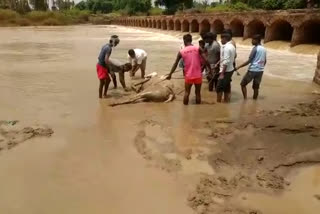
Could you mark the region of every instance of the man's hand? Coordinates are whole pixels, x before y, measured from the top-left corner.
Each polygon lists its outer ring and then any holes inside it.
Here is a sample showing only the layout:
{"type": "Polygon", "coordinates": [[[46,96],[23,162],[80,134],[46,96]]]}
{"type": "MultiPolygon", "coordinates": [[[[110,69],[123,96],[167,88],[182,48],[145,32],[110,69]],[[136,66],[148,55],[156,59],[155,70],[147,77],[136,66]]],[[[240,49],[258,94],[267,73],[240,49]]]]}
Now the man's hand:
{"type": "Polygon", "coordinates": [[[219,80],[225,79],[224,78],[224,73],[221,73],[219,76],[219,80]]]}
{"type": "Polygon", "coordinates": [[[171,74],[169,74],[166,78],[167,80],[171,80],[171,74]]]}

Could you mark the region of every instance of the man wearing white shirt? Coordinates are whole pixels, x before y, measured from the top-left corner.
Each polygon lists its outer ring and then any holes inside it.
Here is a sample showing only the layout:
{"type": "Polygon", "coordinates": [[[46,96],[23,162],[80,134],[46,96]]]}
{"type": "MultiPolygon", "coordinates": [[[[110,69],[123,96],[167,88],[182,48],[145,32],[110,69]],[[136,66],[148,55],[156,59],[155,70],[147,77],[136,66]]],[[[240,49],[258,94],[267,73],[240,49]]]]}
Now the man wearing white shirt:
{"type": "Polygon", "coordinates": [[[132,65],[133,66],[131,71],[130,74],[131,77],[135,76],[135,74],[138,70],[139,68],[141,71],[141,78],[144,78],[145,74],[147,58],[147,54],[144,50],[140,49],[130,49],[128,52],[128,57],[129,61],[132,65]]]}
{"type": "Polygon", "coordinates": [[[224,93],[224,102],[228,103],[229,101],[230,103],[231,86],[232,76],[234,72],[235,68],[234,65],[236,54],[236,50],[231,40],[231,35],[226,33],[221,35],[221,41],[222,45],[220,53],[221,54],[220,61],[220,73],[217,88],[217,102],[221,102],[222,100],[222,96],[224,93]]]}

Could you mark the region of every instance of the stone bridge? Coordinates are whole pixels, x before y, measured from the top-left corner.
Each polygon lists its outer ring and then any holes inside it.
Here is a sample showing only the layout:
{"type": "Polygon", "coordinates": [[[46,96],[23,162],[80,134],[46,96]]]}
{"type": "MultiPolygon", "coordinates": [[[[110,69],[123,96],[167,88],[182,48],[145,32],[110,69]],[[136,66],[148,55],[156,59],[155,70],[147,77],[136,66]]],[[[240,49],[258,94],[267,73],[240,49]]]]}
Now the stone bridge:
{"type": "Polygon", "coordinates": [[[122,17],[114,20],[114,24],[139,27],[160,29],[165,30],[195,33],[208,32],[210,31],[219,34],[225,29],[231,29],[235,37],[243,37],[244,40],[256,34],[259,34],[263,36],[266,42],[279,40],[291,42],[291,46],[295,46],[301,44],[320,44],[320,10],[293,10],[291,11],[259,11],[247,12],[225,13],[196,14],[169,16],[157,16],[135,17],[122,17]]]}

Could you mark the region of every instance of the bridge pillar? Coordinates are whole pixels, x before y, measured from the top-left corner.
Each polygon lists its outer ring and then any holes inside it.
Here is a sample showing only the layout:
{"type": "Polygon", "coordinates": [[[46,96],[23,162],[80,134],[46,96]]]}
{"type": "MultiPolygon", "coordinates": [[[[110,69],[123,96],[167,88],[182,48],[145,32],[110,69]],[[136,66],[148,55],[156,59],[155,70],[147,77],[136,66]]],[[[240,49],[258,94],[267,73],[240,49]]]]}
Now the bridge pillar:
{"type": "Polygon", "coordinates": [[[244,28],[243,40],[250,38],[249,37],[249,29],[248,25],[245,25],[244,28]]]}
{"type": "Polygon", "coordinates": [[[214,32],[215,30],[214,23],[211,23],[210,26],[210,32],[214,32]]]}
{"type": "Polygon", "coordinates": [[[303,41],[304,34],[304,30],[303,27],[295,27],[293,33],[291,43],[291,47],[295,46],[302,43],[303,41]]]}
{"type": "Polygon", "coordinates": [[[320,51],[318,55],[317,68],[315,72],[314,81],[314,82],[320,85],[320,51]]]}
{"type": "Polygon", "coordinates": [[[266,30],[265,35],[264,43],[266,43],[270,41],[271,41],[272,36],[271,33],[271,26],[266,26],[266,30]]]}

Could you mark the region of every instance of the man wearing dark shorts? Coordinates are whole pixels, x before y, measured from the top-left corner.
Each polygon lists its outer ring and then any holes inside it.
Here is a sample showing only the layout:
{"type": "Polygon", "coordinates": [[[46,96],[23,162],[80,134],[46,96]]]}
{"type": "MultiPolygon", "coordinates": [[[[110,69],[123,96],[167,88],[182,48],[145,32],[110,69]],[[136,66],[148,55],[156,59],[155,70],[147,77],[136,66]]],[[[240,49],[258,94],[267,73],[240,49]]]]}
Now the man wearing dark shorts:
{"type": "Polygon", "coordinates": [[[231,41],[231,35],[226,33],[225,33],[221,35],[221,42],[222,44],[220,54],[221,54],[220,59],[220,68],[219,77],[217,85],[217,102],[221,103],[222,101],[222,97],[224,94],[224,102],[228,103],[229,101],[230,103],[231,86],[231,82],[233,73],[235,68],[234,67],[234,63],[236,54],[236,50],[234,46],[231,41]]]}
{"type": "Polygon", "coordinates": [[[252,87],[254,91],[253,99],[257,99],[259,94],[259,90],[263,75],[264,69],[265,66],[267,61],[266,56],[266,50],[261,44],[261,36],[259,35],[255,35],[252,39],[252,45],[254,45],[254,48],[253,48],[249,57],[248,61],[247,61],[235,69],[237,70],[241,68],[250,64],[248,71],[244,77],[243,78],[241,82],[242,91],[244,99],[247,99],[247,90],[246,86],[252,81],[253,81],[253,83],[252,87]]]}

